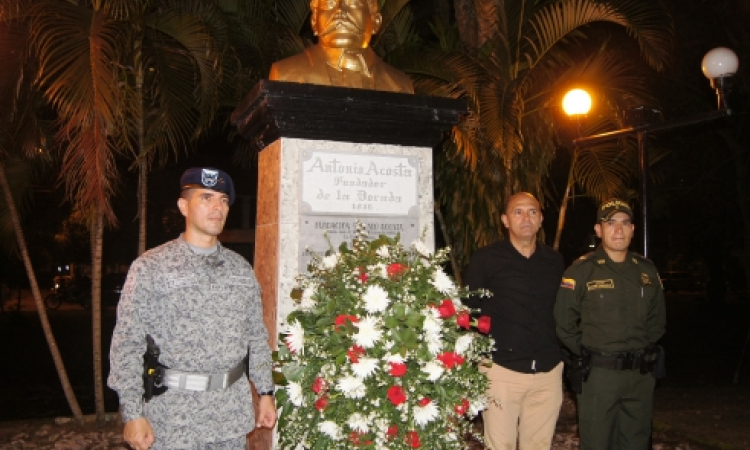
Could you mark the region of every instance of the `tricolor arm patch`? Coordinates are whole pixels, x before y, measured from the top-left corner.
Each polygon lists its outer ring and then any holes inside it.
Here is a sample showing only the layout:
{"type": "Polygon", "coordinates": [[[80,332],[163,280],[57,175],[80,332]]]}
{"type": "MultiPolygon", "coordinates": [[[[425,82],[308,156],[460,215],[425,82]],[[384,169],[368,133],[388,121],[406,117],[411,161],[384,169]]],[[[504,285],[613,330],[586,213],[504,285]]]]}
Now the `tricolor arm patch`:
{"type": "Polygon", "coordinates": [[[561,286],[559,287],[563,288],[573,290],[575,289],[576,283],[575,279],[569,278],[562,278],[561,286]]]}

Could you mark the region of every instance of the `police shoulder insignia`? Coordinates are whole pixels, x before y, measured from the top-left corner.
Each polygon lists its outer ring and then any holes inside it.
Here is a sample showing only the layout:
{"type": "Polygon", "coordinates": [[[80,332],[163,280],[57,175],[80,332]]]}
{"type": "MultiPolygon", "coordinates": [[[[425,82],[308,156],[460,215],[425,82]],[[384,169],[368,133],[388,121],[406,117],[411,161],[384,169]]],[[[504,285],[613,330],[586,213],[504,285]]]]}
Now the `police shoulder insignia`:
{"type": "Polygon", "coordinates": [[[576,283],[575,279],[569,278],[562,278],[562,281],[560,287],[562,288],[574,290],[576,285],[576,283]]]}

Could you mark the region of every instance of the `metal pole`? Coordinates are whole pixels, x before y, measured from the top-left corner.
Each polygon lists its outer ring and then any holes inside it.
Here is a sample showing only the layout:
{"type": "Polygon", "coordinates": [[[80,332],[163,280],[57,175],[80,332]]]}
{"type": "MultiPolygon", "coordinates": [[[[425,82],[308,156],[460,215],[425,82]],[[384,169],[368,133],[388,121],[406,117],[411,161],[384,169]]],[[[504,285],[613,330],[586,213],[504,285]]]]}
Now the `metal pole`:
{"type": "Polygon", "coordinates": [[[643,256],[648,258],[648,252],[649,248],[648,241],[648,162],[648,148],[647,143],[648,135],[647,131],[638,131],[637,134],[639,158],[639,162],[641,177],[641,197],[642,219],[643,252],[643,256]]]}

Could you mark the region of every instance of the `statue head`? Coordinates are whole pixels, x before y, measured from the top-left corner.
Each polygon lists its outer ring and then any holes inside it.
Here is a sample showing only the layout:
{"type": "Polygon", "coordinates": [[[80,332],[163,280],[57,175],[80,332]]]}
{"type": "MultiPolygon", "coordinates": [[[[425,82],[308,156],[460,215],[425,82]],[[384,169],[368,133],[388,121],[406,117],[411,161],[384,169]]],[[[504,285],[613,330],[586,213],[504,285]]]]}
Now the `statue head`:
{"type": "Polygon", "coordinates": [[[383,18],[379,12],[378,0],[311,0],[310,6],[311,10],[311,22],[313,31],[318,37],[320,46],[331,48],[356,49],[368,48],[372,35],[378,31],[383,18]]]}

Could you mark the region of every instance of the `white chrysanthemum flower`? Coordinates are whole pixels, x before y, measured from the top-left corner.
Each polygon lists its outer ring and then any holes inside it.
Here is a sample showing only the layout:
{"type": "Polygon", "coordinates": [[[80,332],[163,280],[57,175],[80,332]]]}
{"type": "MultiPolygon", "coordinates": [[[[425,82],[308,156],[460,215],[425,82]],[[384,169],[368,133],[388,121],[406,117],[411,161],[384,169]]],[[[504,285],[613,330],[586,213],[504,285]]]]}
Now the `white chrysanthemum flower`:
{"type": "Polygon", "coordinates": [[[383,332],[380,328],[378,318],[371,316],[366,316],[357,323],[353,325],[358,328],[358,332],[353,335],[352,338],[356,344],[361,346],[364,348],[372,348],[382,337],[383,332]]]}
{"type": "Polygon", "coordinates": [[[436,401],[431,401],[424,406],[418,405],[414,406],[414,420],[416,425],[423,427],[437,418],[439,414],[439,410],[436,401]]]}
{"type": "Polygon", "coordinates": [[[379,276],[380,278],[387,279],[389,278],[386,265],[382,263],[373,266],[371,266],[370,271],[375,275],[379,276]]]}
{"type": "Polygon", "coordinates": [[[460,354],[464,354],[471,346],[474,338],[471,334],[463,334],[456,340],[455,347],[455,352],[460,354]]]}
{"type": "Polygon", "coordinates": [[[302,293],[302,297],[300,303],[299,308],[304,311],[308,311],[315,307],[317,303],[313,298],[313,296],[317,289],[317,285],[309,285],[304,288],[302,293]]]}
{"type": "Polygon", "coordinates": [[[476,416],[488,407],[488,400],[484,395],[473,401],[470,401],[468,412],[469,416],[472,417],[476,416]]]}
{"type": "Polygon", "coordinates": [[[439,333],[425,333],[424,339],[427,344],[428,350],[432,355],[436,355],[443,349],[443,344],[442,333],[438,332],[439,333]]]}
{"type": "Polygon", "coordinates": [[[399,353],[395,354],[389,354],[391,353],[387,354],[382,358],[388,363],[403,363],[405,362],[405,358],[400,354],[399,353]]]}
{"type": "Polygon", "coordinates": [[[352,430],[361,432],[362,433],[368,433],[370,428],[369,425],[369,418],[359,413],[353,413],[347,421],[347,424],[352,430]]]}
{"type": "Polygon", "coordinates": [[[357,363],[352,363],[351,368],[352,372],[357,376],[362,379],[366,379],[374,373],[377,369],[378,364],[378,360],[373,358],[364,357],[360,357],[357,363]]]}
{"type": "Polygon", "coordinates": [[[336,387],[339,391],[343,393],[345,397],[350,398],[361,398],[365,397],[366,393],[366,387],[362,379],[354,376],[345,376],[340,379],[337,384],[336,387]]]}
{"type": "Polygon", "coordinates": [[[288,330],[284,339],[291,352],[302,354],[304,354],[304,336],[305,332],[303,326],[296,320],[289,324],[288,330]]]}
{"type": "Polygon", "coordinates": [[[424,242],[420,240],[414,240],[411,245],[411,246],[416,252],[425,257],[426,257],[430,256],[430,252],[428,248],[424,242]]]}
{"type": "Polygon", "coordinates": [[[432,361],[424,365],[420,370],[428,375],[427,380],[430,381],[437,381],[441,377],[445,370],[442,364],[436,362],[432,361]]]}
{"type": "Polygon", "coordinates": [[[339,261],[339,255],[338,253],[334,253],[334,254],[326,256],[323,260],[323,267],[327,269],[333,269],[339,261]]]}
{"type": "Polygon", "coordinates": [[[318,428],[321,432],[325,434],[334,440],[338,440],[342,437],[340,428],[335,422],[331,421],[325,421],[318,424],[318,428]]]}
{"type": "Polygon", "coordinates": [[[330,255],[323,258],[322,263],[323,268],[327,269],[331,269],[335,267],[338,262],[340,256],[336,253],[330,255]]]}
{"type": "Polygon", "coordinates": [[[436,308],[429,308],[424,318],[423,326],[423,330],[427,333],[437,333],[441,332],[442,328],[442,324],[436,319],[439,314],[436,308]]]}
{"type": "Polygon", "coordinates": [[[290,382],[286,387],[290,400],[295,406],[299,407],[303,406],[304,402],[304,398],[301,385],[295,382],[290,382]]]}
{"type": "Polygon", "coordinates": [[[456,291],[456,287],[448,275],[441,268],[437,268],[430,282],[438,291],[445,295],[454,295],[456,291]]]}
{"type": "Polygon", "coordinates": [[[387,258],[390,256],[388,247],[387,245],[383,245],[377,249],[376,252],[377,255],[383,258],[387,258]]]}
{"type": "Polygon", "coordinates": [[[390,303],[390,300],[386,291],[381,287],[377,285],[370,285],[363,296],[364,306],[365,310],[371,313],[381,312],[386,310],[390,303]]]}

